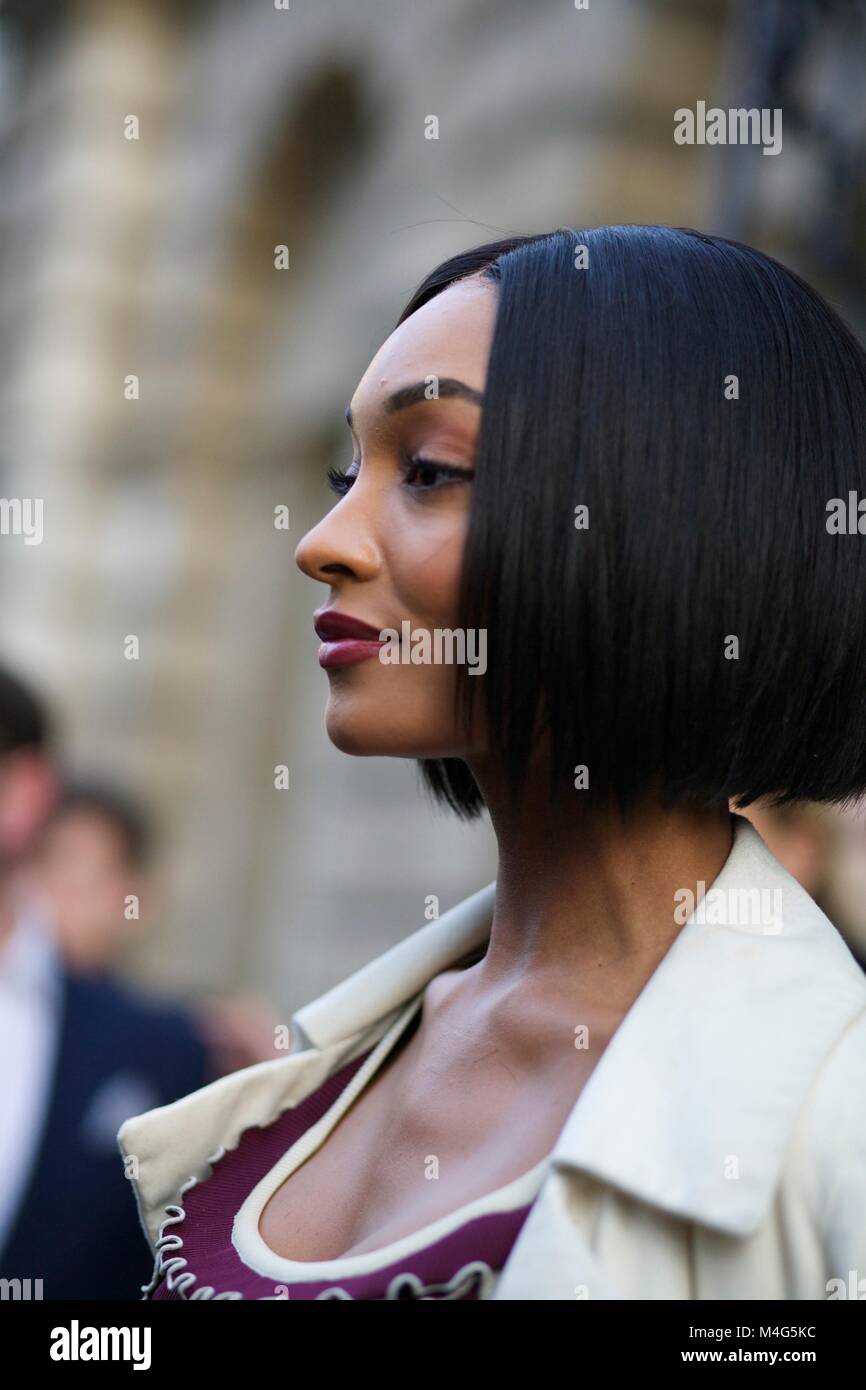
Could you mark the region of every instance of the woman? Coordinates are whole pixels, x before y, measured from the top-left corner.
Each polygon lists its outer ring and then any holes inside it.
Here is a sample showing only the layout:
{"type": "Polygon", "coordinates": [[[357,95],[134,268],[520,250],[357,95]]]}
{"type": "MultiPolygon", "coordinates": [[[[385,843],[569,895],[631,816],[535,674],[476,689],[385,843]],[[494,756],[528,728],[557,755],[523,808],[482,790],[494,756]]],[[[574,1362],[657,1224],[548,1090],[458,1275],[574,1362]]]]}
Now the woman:
{"type": "Polygon", "coordinates": [[[127,1121],[119,1134],[156,1264],[145,1298],[830,1298],[866,1266],[866,1016],[866,982],[839,934],[728,801],[846,801],[866,790],[866,538],[827,529],[831,499],[866,494],[865,354],[831,308],[791,272],[745,245],[683,229],[621,226],[511,238],[457,255],[427,276],[364,374],[347,411],[355,452],[348,470],[330,474],[340,501],[297,547],[297,564],[328,591],[314,619],[330,689],[326,730],[343,752],[416,758],[434,795],[464,818],[488,810],[500,849],[496,880],[295,1014],[291,1054],[225,1078],[175,1104],[127,1121]]]}

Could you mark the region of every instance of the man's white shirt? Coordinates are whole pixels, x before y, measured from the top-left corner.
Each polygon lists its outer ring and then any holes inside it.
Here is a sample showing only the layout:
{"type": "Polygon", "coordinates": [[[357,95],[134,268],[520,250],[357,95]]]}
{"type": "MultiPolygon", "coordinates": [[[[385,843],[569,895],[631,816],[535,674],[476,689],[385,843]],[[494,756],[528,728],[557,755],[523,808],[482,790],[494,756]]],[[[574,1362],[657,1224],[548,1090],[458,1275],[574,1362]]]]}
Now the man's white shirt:
{"type": "Polygon", "coordinates": [[[0,942],[0,1251],[6,1245],[27,1186],[44,1127],[54,1071],[60,1019],[61,969],[55,940],[49,925],[41,918],[24,910],[17,912],[11,933],[0,942]]]}

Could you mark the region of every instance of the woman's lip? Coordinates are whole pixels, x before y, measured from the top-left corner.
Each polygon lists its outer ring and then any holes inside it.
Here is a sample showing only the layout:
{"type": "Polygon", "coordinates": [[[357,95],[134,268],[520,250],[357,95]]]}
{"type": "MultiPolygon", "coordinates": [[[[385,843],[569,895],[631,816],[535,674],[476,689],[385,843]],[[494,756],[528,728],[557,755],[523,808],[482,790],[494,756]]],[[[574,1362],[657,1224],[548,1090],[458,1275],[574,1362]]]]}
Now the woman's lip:
{"type": "Polygon", "coordinates": [[[376,656],[384,645],[384,641],[363,640],[356,638],[342,638],[344,639],[326,641],[321,644],[318,654],[319,665],[326,669],[354,664],[376,656]]]}
{"type": "Polygon", "coordinates": [[[329,609],[316,611],[313,616],[313,625],[318,636],[325,642],[338,641],[344,639],[359,639],[363,641],[379,641],[380,629],[351,616],[329,609]]]}

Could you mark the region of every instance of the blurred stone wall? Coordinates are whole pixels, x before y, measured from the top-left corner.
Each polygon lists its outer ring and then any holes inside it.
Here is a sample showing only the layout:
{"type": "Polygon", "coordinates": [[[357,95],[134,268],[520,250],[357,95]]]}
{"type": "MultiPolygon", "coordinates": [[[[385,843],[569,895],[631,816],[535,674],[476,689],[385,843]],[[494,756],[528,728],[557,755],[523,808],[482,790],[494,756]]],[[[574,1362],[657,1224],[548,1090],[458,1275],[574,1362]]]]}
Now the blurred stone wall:
{"type": "Polygon", "coordinates": [[[726,103],[738,11],[725,3],[593,0],[586,12],[553,0],[444,0],[429,6],[349,0],[183,4],[114,0],[22,4],[6,5],[0,37],[0,479],[3,495],[45,498],[45,539],[40,547],[1,537],[0,653],[42,682],[63,713],[72,765],[111,772],[144,791],[161,820],[165,908],[129,966],[138,975],[194,990],[248,982],[293,1008],[421,923],[424,895],[438,893],[443,909],[495,875],[495,855],[487,827],[468,828],[434,810],[418,795],[414,764],[347,758],[329,746],[321,724],[327,683],[317,664],[310,615],[325,595],[294,568],[295,543],[330,504],[324,469],[349,457],[343,407],[414,286],[435,262],[467,245],[511,232],[619,221],[684,223],[724,232],[726,194],[736,232],[758,230],[766,249],[809,255],[802,196],[818,157],[805,140],[774,160],[749,150],[746,176],[725,177],[715,150],[675,146],[672,110],[702,98],[726,103]],[[274,791],[273,767],[290,765],[290,790],[274,791]],[[273,508],[290,507],[290,531],[274,530],[273,508]],[[290,269],[273,268],[277,244],[290,247],[290,269]],[[124,657],[127,635],[139,636],[139,660],[124,657]],[[424,138],[429,114],[439,117],[439,139],[424,138]],[[138,376],[140,399],[126,399],[124,382],[138,376]]]}

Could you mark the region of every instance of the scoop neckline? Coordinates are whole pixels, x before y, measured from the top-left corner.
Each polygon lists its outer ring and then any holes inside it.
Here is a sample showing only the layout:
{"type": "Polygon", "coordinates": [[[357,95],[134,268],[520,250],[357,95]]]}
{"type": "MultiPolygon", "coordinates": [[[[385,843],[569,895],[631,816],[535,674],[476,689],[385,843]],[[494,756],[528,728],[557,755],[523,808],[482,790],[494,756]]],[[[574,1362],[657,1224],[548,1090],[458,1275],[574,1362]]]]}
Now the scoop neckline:
{"type": "Polygon", "coordinates": [[[302,1261],[281,1256],[266,1243],[259,1230],[259,1220],[268,1201],[288,1176],[323,1145],[343,1114],[370,1079],[423,1003],[424,995],[422,990],[390,1025],[346,1087],[317,1122],[301,1135],[251,1189],[234,1216],[231,1241],[243,1263],[260,1275],[283,1281],[290,1275],[294,1282],[310,1282],[329,1277],[360,1275],[377,1270],[438,1241],[476,1217],[491,1210],[506,1213],[528,1203],[536,1194],[550,1162],[550,1154],[524,1173],[495,1190],[470,1201],[412,1233],[374,1250],[317,1261],[302,1261]]]}

